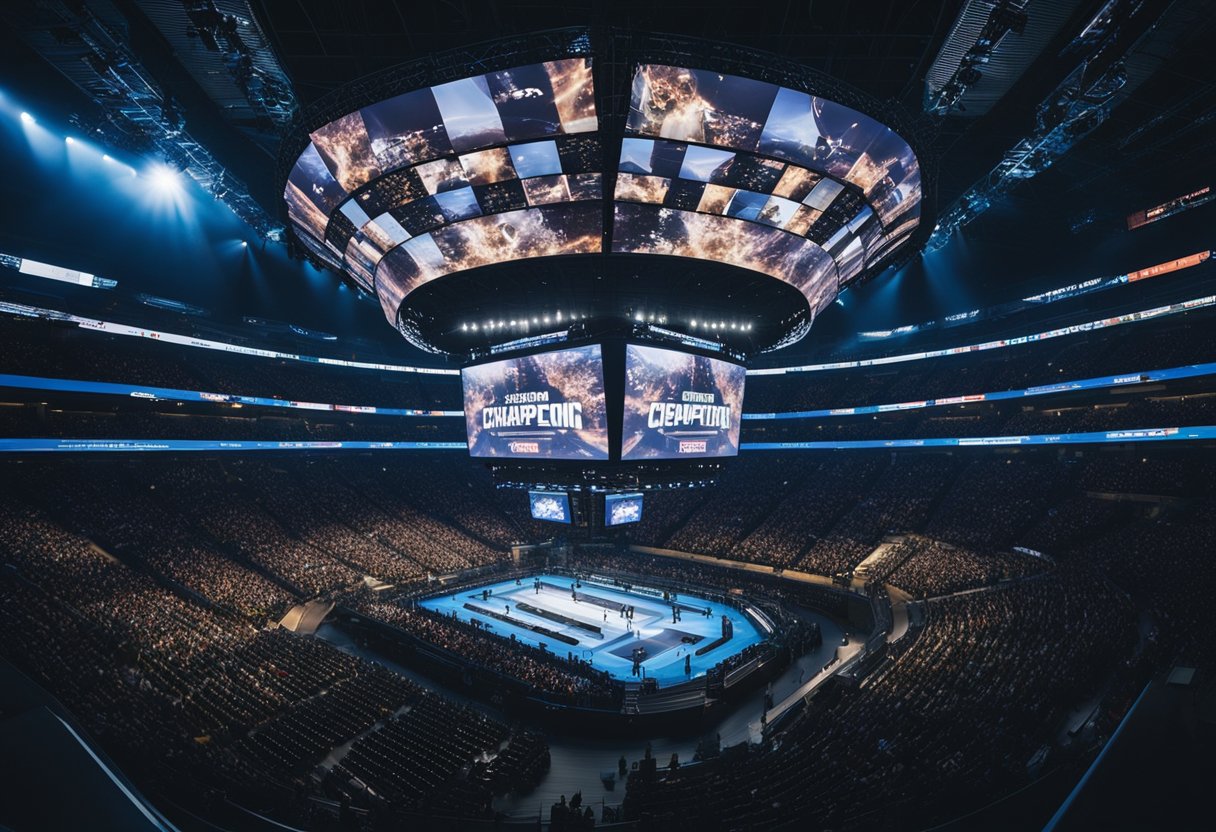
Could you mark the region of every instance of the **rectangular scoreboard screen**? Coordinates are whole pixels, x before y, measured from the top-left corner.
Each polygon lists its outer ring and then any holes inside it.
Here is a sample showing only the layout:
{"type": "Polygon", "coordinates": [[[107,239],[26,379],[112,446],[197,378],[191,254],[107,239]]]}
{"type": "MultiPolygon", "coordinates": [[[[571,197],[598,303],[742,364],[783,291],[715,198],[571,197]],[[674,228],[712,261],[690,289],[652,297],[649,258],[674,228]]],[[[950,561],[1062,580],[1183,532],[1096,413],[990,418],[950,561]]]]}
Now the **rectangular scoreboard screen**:
{"type": "Polygon", "coordinates": [[[570,504],[568,494],[561,492],[529,491],[529,500],[532,519],[567,524],[572,524],[570,504]]]}
{"type": "Polygon", "coordinates": [[[626,493],[624,494],[606,494],[605,499],[605,526],[615,526],[641,522],[643,507],[643,493],[626,493]]]}
{"type": "Polygon", "coordinates": [[[629,344],[626,348],[624,404],[622,431],[622,459],[675,459],[737,456],[739,438],[746,371],[744,367],[719,359],[662,348],[629,344]]]}
{"type": "Polygon", "coordinates": [[[597,344],[501,360],[462,369],[462,383],[469,452],[474,457],[519,459],[608,460],[609,448],[601,348],[597,344]]]}

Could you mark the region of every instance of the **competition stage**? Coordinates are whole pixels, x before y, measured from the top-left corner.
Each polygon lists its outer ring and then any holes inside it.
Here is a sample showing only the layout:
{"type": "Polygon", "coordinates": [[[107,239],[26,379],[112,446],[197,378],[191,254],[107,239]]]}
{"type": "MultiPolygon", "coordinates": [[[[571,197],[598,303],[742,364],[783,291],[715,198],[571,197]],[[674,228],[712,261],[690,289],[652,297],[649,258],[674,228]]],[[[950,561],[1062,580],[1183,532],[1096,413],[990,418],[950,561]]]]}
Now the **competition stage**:
{"type": "Polygon", "coordinates": [[[664,687],[700,677],[713,666],[763,639],[762,633],[745,613],[729,606],[692,595],[679,595],[673,603],[651,593],[656,590],[637,588],[630,591],[593,580],[581,580],[572,595],[573,577],[542,574],[473,587],[419,601],[421,607],[486,627],[490,631],[563,657],[570,653],[621,681],[636,682],[645,677],[664,687]],[[723,615],[730,619],[732,637],[713,647],[723,636],[723,615]],[[633,675],[634,650],[642,648],[641,674],[633,675]],[[622,615],[622,610],[632,605],[634,611],[632,621],[622,615]],[[679,609],[679,621],[673,622],[673,605],[679,609]],[[690,673],[685,673],[685,657],[689,657],[690,673]]]}

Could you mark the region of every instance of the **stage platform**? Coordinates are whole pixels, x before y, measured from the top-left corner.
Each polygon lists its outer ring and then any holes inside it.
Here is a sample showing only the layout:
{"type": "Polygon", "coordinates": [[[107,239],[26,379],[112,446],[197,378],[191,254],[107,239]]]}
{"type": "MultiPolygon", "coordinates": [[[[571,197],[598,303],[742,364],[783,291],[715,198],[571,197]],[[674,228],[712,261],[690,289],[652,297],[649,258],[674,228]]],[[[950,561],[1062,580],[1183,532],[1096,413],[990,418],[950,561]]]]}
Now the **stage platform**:
{"type": "Polygon", "coordinates": [[[453,595],[436,596],[420,602],[422,607],[467,621],[476,620],[497,635],[508,637],[562,656],[571,653],[625,682],[639,682],[644,677],[632,675],[634,647],[643,647],[646,652],[641,665],[645,678],[654,678],[661,687],[701,677],[715,664],[762,640],[762,635],[752,620],[739,610],[695,596],[678,595],[680,621],[672,622],[672,603],[641,592],[630,592],[598,582],[584,581],[572,598],[572,578],[543,574],[524,579],[517,585],[515,579],[463,589],[453,595]],[[733,638],[698,657],[695,652],[721,638],[723,614],[733,623],[733,638]],[[629,605],[635,609],[632,622],[622,616],[621,610],[629,605]],[[685,674],[685,656],[690,656],[690,673],[685,674]]]}

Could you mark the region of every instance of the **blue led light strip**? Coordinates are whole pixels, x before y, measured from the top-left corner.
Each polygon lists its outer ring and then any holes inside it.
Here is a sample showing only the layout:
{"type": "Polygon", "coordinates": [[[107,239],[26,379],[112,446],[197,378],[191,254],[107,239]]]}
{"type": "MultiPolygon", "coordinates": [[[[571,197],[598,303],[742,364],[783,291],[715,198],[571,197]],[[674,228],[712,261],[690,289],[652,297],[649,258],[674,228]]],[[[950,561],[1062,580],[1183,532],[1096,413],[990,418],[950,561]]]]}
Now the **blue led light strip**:
{"type": "Polygon", "coordinates": [[[1180,302],[1033,334],[969,345],[915,353],[911,353],[867,359],[786,367],[752,369],[747,371],[749,376],[762,376],[879,366],[953,355],[959,355],[1008,347],[1126,324],[1169,316],[1216,305],[1216,294],[1180,302]]]}
{"type": "MultiPolygon", "coordinates": [[[[337,450],[467,450],[467,443],[453,442],[291,441],[100,439],[0,438],[0,453],[59,452],[155,452],[337,450]]],[[[954,438],[744,443],[739,448],[744,451],[779,450],[838,450],[884,448],[955,447],[983,447],[1184,441],[1216,439],[1216,426],[1191,426],[1187,427],[1148,428],[1086,433],[954,438]]]]}
{"type": "Polygon", "coordinates": [[[0,438],[0,452],[146,452],[179,451],[187,452],[216,451],[348,450],[468,450],[465,442],[360,441],[300,441],[200,440],[110,439],[0,438]]]}
{"type": "Polygon", "coordinates": [[[0,387],[113,395],[136,398],[246,405],[301,409],[315,411],[327,411],[409,417],[463,417],[463,411],[411,409],[295,401],[233,394],[193,391],[168,388],[133,386],[106,382],[0,374],[0,387]]]}
{"type": "Polygon", "coordinates": [[[1084,444],[1168,441],[1216,439],[1216,426],[1192,426],[1182,427],[1129,429],[1100,432],[980,437],[871,440],[809,441],[745,443],[740,444],[740,451],[781,450],[837,450],[887,448],[1030,446],[1041,445],[1084,444]]]}
{"type": "Polygon", "coordinates": [[[955,396],[938,399],[876,405],[816,410],[767,413],[743,413],[743,420],[777,420],[833,417],[883,413],[991,401],[1027,398],[1060,393],[1132,386],[1140,384],[1206,376],[1216,374],[1216,362],[1195,365],[1061,382],[1024,389],[955,396]]]}
{"type": "MultiPolygon", "coordinates": [[[[0,387],[120,396],[138,398],[272,407],[418,418],[454,418],[465,415],[459,410],[433,410],[294,401],[272,398],[89,381],[6,374],[0,373],[0,387]]],[[[991,401],[1026,398],[1085,390],[1105,389],[1212,375],[1216,374],[1216,362],[1061,382],[1024,389],[955,396],[931,400],[816,410],[742,414],[742,420],[780,420],[818,418],[873,414],[991,401]]]]}
{"type": "MultiPolygon", "coordinates": [[[[118,335],[152,339],[161,342],[238,354],[322,365],[445,376],[459,376],[459,370],[386,364],[301,355],[261,349],[75,316],[64,312],[8,302],[0,302],[0,313],[74,323],[82,329],[118,335]]],[[[1168,305],[1028,335],[951,348],[867,359],[786,367],[752,369],[747,371],[749,376],[763,376],[876,366],[997,349],[1125,324],[1154,319],[1216,305],[1216,295],[1209,295],[1168,305]]]]}

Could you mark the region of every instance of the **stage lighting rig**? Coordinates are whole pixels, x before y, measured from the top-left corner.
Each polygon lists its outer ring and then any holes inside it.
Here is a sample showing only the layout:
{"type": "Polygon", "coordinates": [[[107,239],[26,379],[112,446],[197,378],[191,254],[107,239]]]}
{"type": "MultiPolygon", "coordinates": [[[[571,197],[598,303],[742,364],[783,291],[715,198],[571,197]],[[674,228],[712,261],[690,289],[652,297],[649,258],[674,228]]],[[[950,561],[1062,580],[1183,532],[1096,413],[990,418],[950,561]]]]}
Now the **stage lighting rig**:
{"type": "MultiPolygon", "coordinates": [[[[1026,9],[1028,0],[1002,0],[993,6],[973,45],[962,55],[952,76],[934,92],[931,85],[926,98],[925,110],[932,114],[945,116],[956,110],[965,111],[966,107],[962,100],[968,88],[977,85],[983,78],[983,71],[979,68],[989,63],[994,52],[1010,32],[1021,36],[1029,19],[1026,9]]],[[[965,21],[968,15],[974,15],[976,8],[982,9],[969,3],[960,15],[960,22],[965,21]]]]}
{"type": "Polygon", "coordinates": [[[298,105],[289,80],[272,54],[257,44],[265,40],[252,13],[241,15],[223,11],[211,0],[191,0],[181,4],[188,23],[185,29],[186,36],[202,43],[205,49],[217,55],[229,75],[249,103],[265,122],[281,128],[290,122],[298,110],[298,105]]]}
{"type": "Polygon", "coordinates": [[[936,251],[946,245],[954,231],[970,222],[989,207],[994,199],[1004,194],[1019,182],[1033,177],[1050,167],[1109,117],[1117,95],[1128,83],[1126,60],[1141,43],[1142,38],[1159,20],[1147,10],[1137,9],[1114,24],[1107,4],[1071,45],[1085,43],[1083,59],[1037,107],[1035,128],[1031,134],[1017,142],[991,171],[944,211],[925,246],[925,251],[936,251]]]}
{"type": "Polygon", "coordinates": [[[232,176],[206,148],[186,132],[184,117],[171,94],[160,87],[130,47],[126,22],[120,15],[111,18],[87,5],[51,4],[15,4],[4,13],[29,46],[85,93],[97,107],[102,117],[87,124],[87,135],[133,152],[163,158],[227,205],[264,240],[283,241],[284,226],[265,211],[240,180],[232,176]]]}

